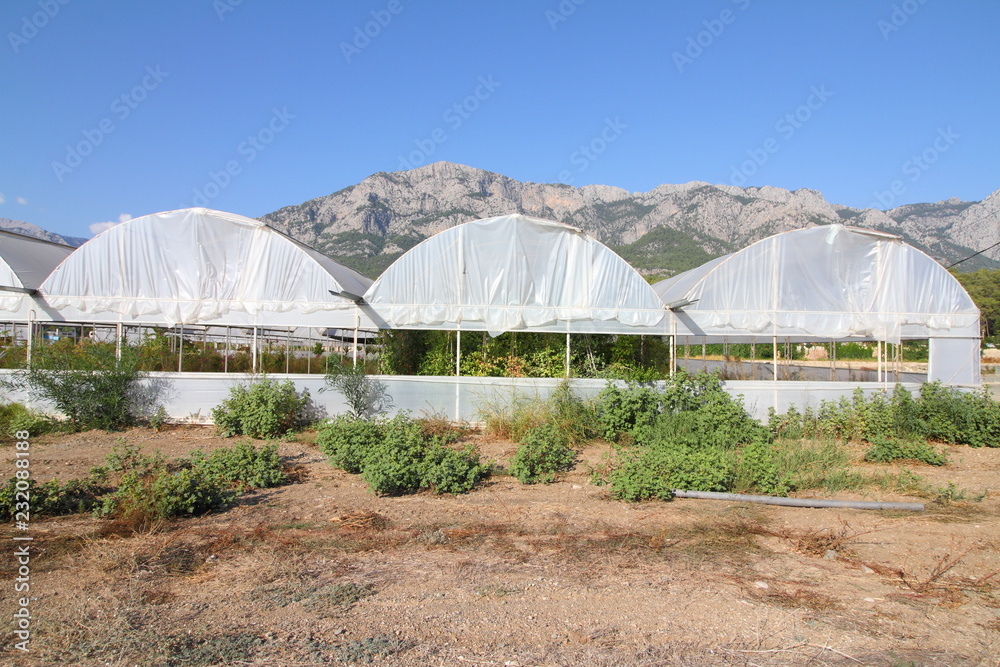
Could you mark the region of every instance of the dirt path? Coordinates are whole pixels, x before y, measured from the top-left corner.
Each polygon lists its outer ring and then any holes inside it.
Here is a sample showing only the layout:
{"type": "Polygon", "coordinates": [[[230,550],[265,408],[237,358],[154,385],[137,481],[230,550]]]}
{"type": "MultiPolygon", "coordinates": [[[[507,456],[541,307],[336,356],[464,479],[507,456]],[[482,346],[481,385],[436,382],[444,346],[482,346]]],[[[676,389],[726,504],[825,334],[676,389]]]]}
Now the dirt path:
{"type": "MultiPolygon", "coordinates": [[[[607,499],[605,489],[589,484],[584,463],[557,484],[529,487],[501,475],[467,496],[375,497],[358,477],[332,469],[309,441],[283,442],[280,451],[295,472],[296,483],[248,496],[230,511],[176,522],[143,536],[109,534],[106,522],[83,516],[35,522],[31,578],[33,633],[29,653],[12,650],[13,636],[7,631],[0,661],[14,665],[299,665],[344,664],[435,665],[999,665],[1000,603],[996,587],[1000,565],[1000,496],[971,499],[1000,481],[1000,449],[951,448],[952,463],[944,468],[914,467],[935,488],[954,483],[950,503],[930,503],[925,513],[795,509],[691,500],[630,505],[607,499]]],[[[120,435],[90,433],[38,439],[32,450],[36,479],[80,477],[103,459],[120,435]]],[[[135,430],[123,435],[128,441],[172,456],[232,444],[197,426],[158,432],[135,430]]],[[[0,564],[4,582],[0,604],[10,631],[16,567],[9,545],[0,564]]],[[[515,446],[477,435],[473,439],[487,459],[506,461],[515,446]]],[[[596,445],[583,452],[584,461],[596,464],[605,449],[596,445]]],[[[12,546],[13,530],[4,527],[0,539],[12,546]]],[[[10,471],[12,450],[2,453],[10,471]]]]}

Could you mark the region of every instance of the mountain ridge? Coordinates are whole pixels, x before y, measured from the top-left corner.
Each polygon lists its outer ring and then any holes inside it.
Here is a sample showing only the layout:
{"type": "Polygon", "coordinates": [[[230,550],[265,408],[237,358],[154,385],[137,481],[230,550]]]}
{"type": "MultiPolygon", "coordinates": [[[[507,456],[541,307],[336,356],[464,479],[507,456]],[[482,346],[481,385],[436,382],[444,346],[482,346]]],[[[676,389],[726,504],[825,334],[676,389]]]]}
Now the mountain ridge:
{"type": "MultiPolygon", "coordinates": [[[[502,174],[448,162],[437,162],[407,171],[379,172],[336,192],[268,213],[258,219],[373,277],[416,243],[451,226],[474,219],[517,213],[563,222],[581,228],[613,248],[645,274],[670,275],[690,267],[691,257],[707,259],[736,250],[775,233],[820,224],[842,223],[898,235],[946,265],[1000,240],[1000,189],[979,203],[953,199],[932,203],[909,204],[884,211],[828,203],[820,191],[804,188],[792,191],[772,186],[743,187],[695,181],[683,184],[663,184],[643,193],[608,185],[571,186],[517,181],[502,174]],[[679,248],[671,253],[670,243],[679,248]]],[[[965,264],[962,269],[1000,268],[1000,247],[965,264]]]]}

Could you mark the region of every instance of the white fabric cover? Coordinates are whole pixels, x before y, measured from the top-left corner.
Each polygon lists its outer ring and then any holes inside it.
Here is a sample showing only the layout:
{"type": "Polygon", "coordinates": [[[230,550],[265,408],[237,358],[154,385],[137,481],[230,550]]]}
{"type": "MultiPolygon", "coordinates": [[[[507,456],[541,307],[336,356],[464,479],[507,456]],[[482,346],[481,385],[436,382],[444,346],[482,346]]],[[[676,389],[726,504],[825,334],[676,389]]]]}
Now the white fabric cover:
{"type": "Polygon", "coordinates": [[[701,336],[814,337],[830,340],[857,337],[898,343],[902,338],[955,337],[976,339],[979,335],[979,310],[957,280],[930,257],[893,236],[839,225],[829,225],[791,231],[769,237],[744,249],[653,285],[665,304],[692,301],[675,312],[677,334],[701,336]]]}
{"type": "MultiPolygon", "coordinates": [[[[0,230],[0,287],[8,287],[28,289],[37,289],[56,266],[74,251],[73,247],[0,230]]],[[[22,293],[0,290],[0,319],[26,319],[28,307],[35,302],[30,296],[22,293]]]]}
{"type": "Polygon", "coordinates": [[[365,300],[389,328],[485,330],[495,336],[510,330],[552,331],[578,333],[645,333],[663,322],[666,311],[653,290],[631,266],[602,244],[576,228],[564,224],[518,215],[507,215],[463,224],[442,232],[418,244],[389,267],[365,294],[365,300]]]}
{"type": "Polygon", "coordinates": [[[62,312],[63,319],[175,325],[180,324],[318,326],[355,328],[358,309],[353,302],[330,295],[330,290],[361,295],[372,281],[258,221],[232,214],[197,207],[143,216],[112,227],[81,246],[48,277],[39,289],[49,306],[62,312]]]}

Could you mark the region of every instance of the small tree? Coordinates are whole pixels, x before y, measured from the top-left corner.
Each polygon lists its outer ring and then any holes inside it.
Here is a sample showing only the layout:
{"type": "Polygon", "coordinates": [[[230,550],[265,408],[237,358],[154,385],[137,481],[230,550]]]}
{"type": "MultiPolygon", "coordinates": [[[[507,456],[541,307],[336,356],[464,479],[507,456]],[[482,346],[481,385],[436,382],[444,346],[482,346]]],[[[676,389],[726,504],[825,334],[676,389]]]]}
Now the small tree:
{"type": "Polygon", "coordinates": [[[335,363],[330,366],[325,378],[325,389],[331,389],[342,393],[353,416],[362,419],[367,419],[392,407],[392,397],[387,391],[385,384],[368,376],[362,366],[349,366],[335,363]]]}
{"type": "Polygon", "coordinates": [[[80,345],[64,345],[40,346],[33,357],[31,367],[17,372],[8,384],[15,388],[25,390],[34,398],[51,402],[68,420],[70,425],[77,430],[92,428],[107,430],[118,430],[135,424],[143,411],[154,397],[143,391],[141,383],[146,374],[138,370],[140,357],[138,351],[129,346],[123,346],[118,359],[113,344],[84,342],[80,345]]]}

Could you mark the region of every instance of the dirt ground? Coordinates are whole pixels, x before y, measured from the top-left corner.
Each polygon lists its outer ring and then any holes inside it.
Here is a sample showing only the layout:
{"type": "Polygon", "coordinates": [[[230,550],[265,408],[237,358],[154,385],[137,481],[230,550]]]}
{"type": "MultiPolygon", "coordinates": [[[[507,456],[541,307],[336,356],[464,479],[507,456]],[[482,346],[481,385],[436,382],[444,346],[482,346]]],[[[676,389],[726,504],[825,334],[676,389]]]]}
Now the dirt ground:
{"type": "MultiPolygon", "coordinates": [[[[12,648],[17,568],[13,528],[0,529],[4,639],[0,663],[12,665],[299,665],[344,664],[426,665],[1000,665],[1000,494],[1000,449],[949,448],[952,462],[943,468],[908,466],[935,489],[955,484],[947,498],[928,502],[926,512],[801,509],[697,500],[624,504],[588,482],[587,463],[596,464],[608,446],[592,445],[574,470],[552,485],[525,486],[501,474],[466,496],[375,497],[360,478],[331,468],[307,435],[279,446],[295,483],[247,495],[231,510],[173,522],[145,535],[115,534],[106,521],[80,515],[31,523],[31,642],[26,653],[12,648]]],[[[83,476],[120,438],[172,457],[231,444],[206,427],[37,437],[31,444],[32,474],[39,481],[83,476]]],[[[514,454],[514,444],[472,434],[484,458],[505,462],[514,454]]],[[[6,471],[14,470],[9,442],[0,452],[6,471]]],[[[874,491],[879,500],[915,500],[874,491]]]]}

